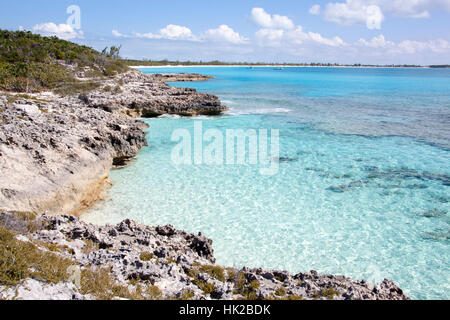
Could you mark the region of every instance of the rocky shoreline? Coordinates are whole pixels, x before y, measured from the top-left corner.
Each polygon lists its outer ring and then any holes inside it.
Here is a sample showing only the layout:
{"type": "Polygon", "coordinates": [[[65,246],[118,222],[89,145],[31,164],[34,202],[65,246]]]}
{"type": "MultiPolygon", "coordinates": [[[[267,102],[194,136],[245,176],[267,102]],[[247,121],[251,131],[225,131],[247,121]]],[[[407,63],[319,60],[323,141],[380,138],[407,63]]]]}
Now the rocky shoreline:
{"type": "Polygon", "coordinates": [[[191,75],[185,74],[180,75],[174,74],[165,74],[161,75],[157,74],[144,74],[139,71],[130,71],[111,79],[102,81],[103,90],[80,95],[79,98],[84,105],[91,108],[97,108],[112,112],[124,113],[130,116],[147,118],[156,117],[166,114],[173,114],[185,116],[208,115],[218,115],[227,110],[226,106],[222,105],[218,97],[210,94],[197,92],[195,89],[171,87],[165,82],[178,81],[200,81],[209,79],[209,76],[203,76],[195,74],[191,75]]]}
{"type": "MultiPolygon", "coordinates": [[[[201,115],[216,115],[226,110],[217,97],[190,89],[169,87],[164,81],[190,79],[209,79],[198,75],[146,75],[138,71],[133,70],[112,78],[97,80],[102,84],[97,90],[81,94],[59,96],[52,93],[22,94],[0,93],[0,171],[5,174],[0,175],[0,209],[59,214],[64,213],[76,214],[100,198],[104,187],[108,185],[109,172],[112,167],[124,165],[130,159],[134,157],[147,142],[143,131],[148,126],[143,122],[132,118],[161,116],[168,113],[186,116],[201,115]]],[[[86,79],[83,74],[78,74],[79,79],[92,82],[92,79],[86,79]]]]}
{"type": "MultiPolygon", "coordinates": [[[[13,241],[34,245],[48,255],[53,256],[67,262],[59,262],[63,268],[70,265],[72,270],[79,270],[79,275],[87,278],[77,284],[76,277],[71,278],[74,282],[53,280],[53,275],[47,278],[45,273],[35,273],[15,286],[0,286],[0,299],[75,299],[82,300],[99,299],[184,299],[207,300],[212,299],[227,300],[238,299],[303,300],[359,300],[364,299],[401,300],[408,299],[394,283],[386,279],[381,284],[371,284],[364,281],[357,281],[341,276],[319,274],[315,271],[293,275],[285,271],[244,268],[240,269],[223,267],[216,264],[211,240],[201,234],[195,235],[167,226],[150,227],[126,220],[114,226],[108,225],[100,227],[85,223],[72,216],[45,216],[33,217],[10,213],[0,213],[0,225],[13,232],[13,241]],[[89,274],[100,274],[109,281],[90,280],[89,274]]],[[[39,270],[39,266],[32,267],[39,270]]]]}
{"type": "MultiPolygon", "coordinates": [[[[239,270],[216,265],[211,241],[200,234],[196,235],[177,230],[171,226],[149,227],[127,220],[116,226],[96,226],[82,222],[75,216],[100,198],[109,184],[109,171],[114,167],[126,165],[147,143],[144,130],[149,126],[136,118],[156,117],[165,114],[176,114],[184,116],[207,115],[218,115],[227,109],[216,96],[198,92],[193,89],[169,87],[165,81],[198,81],[211,79],[207,76],[183,74],[145,75],[135,69],[113,77],[100,79],[88,79],[83,72],[77,74],[78,80],[91,84],[97,82],[96,89],[83,93],[60,95],[49,93],[22,94],[0,93],[0,245],[16,249],[21,257],[23,247],[33,256],[22,261],[19,280],[11,276],[11,270],[0,270],[0,299],[293,299],[408,299],[394,283],[388,280],[376,285],[339,276],[321,275],[314,271],[293,275],[283,271],[244,268],[239,270]],[[82,283],[77,285],[67,279],[66,269],[71,266],[78,267],[82,275],[82,283]],[[44,273],[46,266],[39,264],[41,260],[54,261],[54,268],[60,268],[58,278],[54,272],[44,273]],[[41,257],[31,264],[35,256],[41,257]]],[[[17,267],[15,261],[9,268],[17,267]]]]}

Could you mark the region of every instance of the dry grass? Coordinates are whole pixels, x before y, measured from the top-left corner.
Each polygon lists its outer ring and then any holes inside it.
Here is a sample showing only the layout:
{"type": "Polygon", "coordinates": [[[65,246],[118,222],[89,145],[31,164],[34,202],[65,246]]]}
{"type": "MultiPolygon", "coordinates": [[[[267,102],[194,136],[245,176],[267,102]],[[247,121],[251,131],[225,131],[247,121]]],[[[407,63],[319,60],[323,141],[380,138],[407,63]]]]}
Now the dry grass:
{"type": "MultiPolygon", "coordinates": [[[[0,226],[0,284],[9,287],[18,285],[22,281],[28,278],[32,278],[47,283],[55,284],[61,282],[69,281],[71,274],[67,270],[78,263],[61,255],[74,252],[68,246],[38,241],[21,241],[16,238],[19,234],[0,226]]],[[[134,300],[156,300],[164,298],[158,287],[144,282],[126,283],[119,283],[112,274],[110,268],[82,268],[81,273],[79,293],[88,294],[99,300],[108,300],[120,298],[134,300]]],[[[36,215],[28,212],[13,212],[15,221],[23,221],[30,224],[36,222],[36,215]]],[[[98,245],[90,240],[84,240],[87,245],[82,249],[87,253],[98,250],[98,245]]],[[[148,253],[147,258],[154,257],[148,253]]]]}
{"type": "Polygon", "coordinates": [[[210,265],[199,265],[199,270],[201,273],[205,273],[209,275],[219,281],[224,282],[226,281],[224,269],[223,267],[210,265]]]}
{"type": "Polygon", "coordinates": [[[181,293],[180,297],[177,299],[182,300],[189,300],[193,298],[195,294],[190,290],[188,289],[184,289],[181,293]]]}
{"type": "Polygon", "coordinates": [[[88,254],[92,252],[98,251],[100,249],[98,244],[93,242],[92,240],[88,239],[84,239],[85,245],[82,250],[84,254],[88,254]]]}
{"type": "Polygon", "coordinates": [[[117,281],[112,274],[110,269],[106,267],[102,268],[94,269],[83,269],[81,275],[81,284],[80,293],[85,294],[89,294],[99,300],[110,300],[118,298],[132,300],[159,300],[163,298],[161,290],[156,286],[145,283],[138,282],[136,281],[125,284],[117,282],[117,281]]]}
{"type": "Polygon", "coordinates": [[[274,293],[277,297],[278,296],[282,297],[286,295],[286,291],[284,287],[281,287],[277,289],[274,292],[274,293]]]}
{"type": "Polygon", "coordinates": [[[16,234],[0,226],[0,284],[8,286],[16,285],[22,280],[28,278],[32,278],[55,284],[61,281],[67,280],[69,276],[66,270],[75,263],[69,259],[63,258],[53,253],[40,250],[37,246],[30,242],[24,242],[20,241],[15,238],[16,234]]]}
{"type": "Polygon", "coordinates": [[[230,279],[230,281],[234,283],[234,288],[233,293],[242,295],[243,299],[248,300],[256,300],[259,298],[257,292],[258,288],[260,287],[260,283],[256,280],[249,282],[242,271],[241,271],[236,274],[234,278],[230,279]]]}
{"type": "Polygon", "coordinates": [[[150,260],[155,258],[155,255],[153,253],[147,252],[142,252],[140,255],[140,260],[143,261],[150,261],[150,260]]]}
{"type": "Polygon", "coordinates": [[[325,297],[329,300],[333,300],[335,295],[339,296],[341,293],[333,288],[330,287],[330,288],[320,290],[322,291],[320,292],[321,296],[325,297]]]}

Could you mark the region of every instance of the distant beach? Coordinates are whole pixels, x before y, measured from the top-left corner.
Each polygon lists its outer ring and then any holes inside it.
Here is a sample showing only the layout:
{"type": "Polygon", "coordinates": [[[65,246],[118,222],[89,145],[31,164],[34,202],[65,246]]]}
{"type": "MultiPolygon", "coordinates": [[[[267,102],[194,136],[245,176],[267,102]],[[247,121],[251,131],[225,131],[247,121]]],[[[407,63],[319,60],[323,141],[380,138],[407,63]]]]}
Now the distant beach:
{"type": "Polygon", "coordinates": [[[314,66],[289,65],[175,65],[153,66],[147,66],[144,65],[140,66],[129,66],[134,69],[157,68],[205,68],[228,67],[232,67],[255,68],[357,68],[368,69],[372,68],[387,69],[429,69],[429,66],[406,67],[374,66],[314,66]]]}

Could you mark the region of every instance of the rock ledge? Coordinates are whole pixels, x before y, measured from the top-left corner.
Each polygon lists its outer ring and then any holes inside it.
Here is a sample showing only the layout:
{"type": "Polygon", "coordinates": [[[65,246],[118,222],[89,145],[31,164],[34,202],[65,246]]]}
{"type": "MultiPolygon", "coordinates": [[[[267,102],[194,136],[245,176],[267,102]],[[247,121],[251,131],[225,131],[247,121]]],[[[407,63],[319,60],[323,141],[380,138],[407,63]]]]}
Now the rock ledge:
{"type": "MultiPolygon", "coordinates": [[[[240,269],[223,267],[216,264],[211,240],[200,234],[196,235],[177,230],[172,226],[147,227],[130,220],[126,220],[116,225],[96,226],[83,222],[72,216],[41,216],[32,221],[24,221],[15,214],[0,213],[0,226],[22,233],[15,238],[21,241],[32,241],[54,245],[64,249],[57,252],[60,256],[71,259],[82,268],[90,268],[101,270],[108,268],[116,282],[134,292],[139,284],[140,289],[151,287],[154,292],[158,292],[158,298],[165,299],[293,299],[323,299],[356,300],[364,299],[403,300],[409,298],[392,281],[385,279],[382,283],[374,284],[350,279],[346,277],[320,274],[315,271],[293,275],[285,271],[244,268],[240,269]],[[34,232],[27,232],[32,224],[34,232]]],[[[0,288],[0,298],[12,298],[14,293],[16,298],[35,299],[48,297],[49,292],[55,292],[58,299],[95,299],[95,296],[83,294],[69,282],[64,282],[54,285],[30,279],[25,279],[19,286],[11,288],[0,288]]],[[[124,298],[120,295],[113,298],[124,298]]],[[[152,296],[143,298],[156,298],[152,296]]]]}

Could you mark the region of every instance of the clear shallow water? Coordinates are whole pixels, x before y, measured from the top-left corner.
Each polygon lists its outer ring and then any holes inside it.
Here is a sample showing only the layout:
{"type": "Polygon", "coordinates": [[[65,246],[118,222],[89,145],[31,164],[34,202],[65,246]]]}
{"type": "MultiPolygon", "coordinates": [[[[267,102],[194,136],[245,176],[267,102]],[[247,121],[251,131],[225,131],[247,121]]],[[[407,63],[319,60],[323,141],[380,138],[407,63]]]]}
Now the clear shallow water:
{"type": "Polygon", "coordinates": [[[147,72],[196,72],[215,75],[217,79],[205,82],[175,84],[217,94],[231,108],[226,116],[217,117],[149,119],[149,146],[140,153],[136,162],[127,168],[113,171],[111,175],[115,183],[108,198],[83,216],[85,220],[96,223],[116,223],[127,217],[151,225],[168,223],[191,232],[201,232],[213,239],[215,254],[219,263],[228,265],[273,268],[299,272],[314,269],[324,273],[343,274],[350,277],[379,281],[385,278],[394,279],[411,297],[419,299],[450,299],[450,152],[450,70],[287,68],[281,71],[264,68],[252,70],[244,68],[171,68],[167,69],[146,69],[147,72]],[[280,169],[276,176],[259,175],[259,166],[242,165],[228,166],[175,166],[170,159],[172,148],[177,144],[170,140],[173,130],[183,128],[193,131],[194,121],[202,121],[204,129],[280,129],[280,169]]]}

